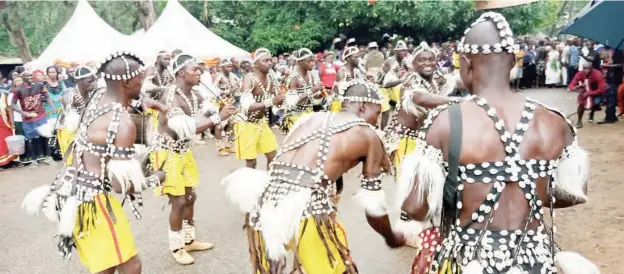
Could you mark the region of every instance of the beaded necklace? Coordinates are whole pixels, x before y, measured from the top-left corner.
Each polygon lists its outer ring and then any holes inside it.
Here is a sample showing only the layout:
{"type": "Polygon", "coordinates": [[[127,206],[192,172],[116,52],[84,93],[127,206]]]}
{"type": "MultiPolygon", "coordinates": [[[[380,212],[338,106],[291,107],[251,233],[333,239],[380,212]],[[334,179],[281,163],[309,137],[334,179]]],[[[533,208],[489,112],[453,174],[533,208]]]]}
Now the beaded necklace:
{"type": "Polygon", "coordinates": [[[163,75],[165,75],[161,77],[160,73],[157,70],[156,73],[157,85],[163,87],[161,86],[166,86],[169,81],[169,76],[167,72],[166,74],[166,70],[163,70],[163,75]]]}
{"type": "Polygon", "coordinates": [[[271,80],[272,80],[269,74],[266,75],[266,84],[264,85],[260,82],[254,74],[252,74],[252,81],[254,85],[259,85],[263,94],[270,93],[271,89],[272,91],[273,84],[271,80]]]}
{"type": "Polygon", "coordinates": [[[192,104],[189,99],[180,88],[176,88],[176,92],[185,102],[189,108],[190,110],[190,116],[195,116],[197,112],[199,107],[197,97],[194,92],[191,91],[192,104]]]}

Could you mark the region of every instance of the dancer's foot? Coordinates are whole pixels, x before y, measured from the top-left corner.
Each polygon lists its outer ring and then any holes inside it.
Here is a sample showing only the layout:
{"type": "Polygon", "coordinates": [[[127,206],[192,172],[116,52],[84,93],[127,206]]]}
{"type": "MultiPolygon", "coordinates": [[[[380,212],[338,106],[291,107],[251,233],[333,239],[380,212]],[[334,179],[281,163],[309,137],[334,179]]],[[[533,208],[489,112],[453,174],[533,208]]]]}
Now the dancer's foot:
{"type": "Polygon", "coordinates": [[[236,153],[236,151],[231,145],[230,147],[226,147],[225,150],[229,153],[236,153]]]}
{"type": "Polygon", "coordinates": [[[225,149],[219,149],[218,151],[218,155],[221,156],[229,156],[230,153],[225,149]]]}
{"type": "Polygon", "coordinates": [[[579,129],[583,127],[583,125],[581,121],[578,121],[576,127],[577,128],[579,129]]]}
{"type": "Polygon", "coordinates": [[[197,241],[198,240],[193,240],[191,243],[187,244],[185,244],[184,249],[188,252],[199,251],[203,251],[211,249],[214,247],[214,244],[210,243],[206,243],[197,241]]]}
{"type": "Polygon", "coordinates": [[[189,254],[185,248],[183,248],[173,252],[172,253],[172,254],[177,263],[183,265],[189,265],[194,263],[194,258],[189,254]]]}

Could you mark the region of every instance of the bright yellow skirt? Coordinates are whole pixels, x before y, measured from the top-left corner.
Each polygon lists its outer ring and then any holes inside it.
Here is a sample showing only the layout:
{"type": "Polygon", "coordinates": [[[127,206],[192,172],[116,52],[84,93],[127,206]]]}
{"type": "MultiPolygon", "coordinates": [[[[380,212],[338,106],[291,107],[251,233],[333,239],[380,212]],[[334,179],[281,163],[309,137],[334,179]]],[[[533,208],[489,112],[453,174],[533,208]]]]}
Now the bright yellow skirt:
{"type": "Polygon", "coordinates": [[[341,107],[342,103],[340,100],[336,100],[336,99],[332,101],[330,105],[330,111],[335,113],[339,113],[341,111],[341,107]]]}
{"type": "Polygon", "coordinates": [[[277,150],[278,146],[277,140],[273,132],[265,121],[259,123],[241,122],[236,123],[234,127],[236,154],[238,160],[247,160],[256,159],[259,153],[264,154],[277,150]]]}
{"type": "Polygon", "coordinates": [[[180,196],[185,195],[185,188],[190,187],[192,188],[197,186],[199,182],[199,175],[196,163],[190,149],[187,153],[181,154],[174,152],[169,156],[169,150],[162,150],[150,153],[150,161],[154,170],[161,170],[166,171],[165,181],[162,186],[156,187],[154,191],[157,196],[169,194],[175,196],[180,196]]]}
{"type": "Polygon", "coordinates": [[[399,145],[396,151],[393,159],[393,163],[395,167],[396,171],[396,178],[399,178],[400,167],[402,162],[406,156],[415,150],[417,143],[417,139],[402,137],[400,140],[399,145]]]}
{"type": "MultiPolygon", "coordinates": [[[[57,131],[57,135],[59,146],[61,152],[61,156],[64,157],[76,134],[76,132],[71,132],[68,130],[63,128],[57,131]]],[[[72,156],[70,153],[65,160],[65,164],[69,166],[70,165],[72,164],[72,156]]]]}
{"type": "MultiPolygon", "coordinates": [[[[106,208],[106,198],[105,194],[99,194],[95,199],[95,216],[90,214],[92,210],[85,208],[85,213],[82,217],[84,222],[90,222],[91,218],[95,218],[95,225],[88,228],[88,232],[83,235],[79,235],[79,218],[77,218],[77,224],[74,230],[74,236],[78,255],[82,263],[92,273],[96,273],[122,264],[126,262],[137,254],[129,223],[120,202],[116,198],[111,195],[108,196],[115,219],[115,223],[106,208]]],[[[90,205],[84,204],[82,206],[92,207],[90,205]]]]}

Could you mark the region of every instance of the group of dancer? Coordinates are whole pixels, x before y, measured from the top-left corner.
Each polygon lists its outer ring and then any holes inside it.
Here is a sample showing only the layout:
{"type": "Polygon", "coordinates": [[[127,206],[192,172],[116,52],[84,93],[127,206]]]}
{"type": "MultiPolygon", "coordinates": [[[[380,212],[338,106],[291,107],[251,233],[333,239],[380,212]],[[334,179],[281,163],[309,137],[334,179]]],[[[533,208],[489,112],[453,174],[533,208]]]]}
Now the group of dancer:
{"type": "Polygon", "coordinates": [[[375,71],[368,71],[360,62],[359,49],[348,47],[344,53],[345,65],[339,69],[335,86],[328,90],[310,72],[314,65],[312,52],[306,48],[296,51],[297,68],[288,76],[285,93],[271,71],[272,54],[262,47],[253,53],[253,71],[239,79],[231,73],[229,60],[219,64],[214,101],[205,100],[197,91],[204,64],[188,54],[160,52],[154,67],[146,70],[143,60],[125,51],[107,57],[96,70],[83,66],[74,72],[78,87],[64,99],[63,139],[66,162],[53,183],[30,191],[22,206],[29,213],[43,212],[47,218],[58,223],[58,248],[63,256],[70,257],[74,248],[91,273],[140,273],[141,265],[122,205],[127,204],[140,219],[141,191],[154,187],[160,195],[167,195],[171,206],[168,235],[170,252],[178,264],[190,264],[195,261],[189,252],[212,249],[213,244],[196,240],[194,210],[199,174],[191,149],[194,136],[209,129],[217,129],[220,155],[233,152],[246,164],[222,179],[228,196],[245,215],[245,226],[253,273],[286,273],[288,253],[294,254],[293,271],[310,274],[359,273],[347,245],[345,230],[338,219],[338,206],[345,182],[342,175],[361,163],[360,187],[354,197],[364,209],[368,223],[393,249],[407,244],[419,250],[411,273],[555,273],[558,267],[566,273],[599,273],[596,267],[577,253],[564,252],[555,244],[554,209],[587,202],[588,155],[578,144],[575,130],[560,112],[512,91],[508,85],[516,48],[509,25],[501,14],[486,12],[467,30],[459,48],[461,84],[473,94],[462,98],[449,96],[456,87],[455,78],[439,73],[436,50],[423,43],[415,50],[412,64],[405,64],[405,42],[397,43],[396,54],[375,71]],[[133,113],[151,118],[152,135],[146,145],[135,145],[138,128],[129,114],[133,113]],[[280,147],[269,125],[269,114],[285,111],[282,129],[288,132],[280,147]],[[386,205],[383,183],[385,174],[393,175],[397,185],[396,206],[386,205]],[[267,156],[267,170],[257,169],[258,154],[267,156]],[[400,219],[392,223],[388,213],[394,208],[401,211],[400,219]],[[313,105],[324,105],[328,111],[312,112],[313,105]],[[105,87],[95,88],[98,76],[106,81],[105,87]],[[544,208],[551,210],[549,224],[544,219],[544,208]],[[121,203],[111,192],[122,194],[121,203]]]}

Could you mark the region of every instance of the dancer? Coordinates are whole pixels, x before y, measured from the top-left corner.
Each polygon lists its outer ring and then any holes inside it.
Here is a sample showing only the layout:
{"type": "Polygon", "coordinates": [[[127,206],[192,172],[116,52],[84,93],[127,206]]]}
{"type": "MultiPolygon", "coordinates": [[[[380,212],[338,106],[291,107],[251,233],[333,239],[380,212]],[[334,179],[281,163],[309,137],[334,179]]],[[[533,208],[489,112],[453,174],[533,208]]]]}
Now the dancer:
{"type": "Polygon", "coordinates": [[[273,106],[277,107],[282,105],[284,101],[284,97],[279,90],[279,85],[270,73],[271,61],[272,55],[266,48],[259,48],[254,53],[254,71],[244,76],[243,80],[241,100],[241,113],[247,117],[244,121],[240,121],[235,124],[236,148],[236,153],[237,159],[246,161],[246,167],[252,168],[256,168],[257,164],[257,157],[259,153],[265,154],[267,161],[267,166],[273,159],[278,145],[274,134],[270,128],[268,118],[273,106]]]}
{"type": "Polygon", "coordinates": [[[171,58],[170,54],[165,51],[160,51],[154,66],[147,71],[147,76],[145,82],[142,87],[142,92],[147,94],[151,98],[159,101],[163,94],[166,90],[173,82],[173,77],[169,74],[168,68],[171,58]]]}
{"type": "Polygon", "coordinates": [[[59,118],[59,122],[60,128],[57,132],[61,154],[64,158],[66,164],[71,166],[72,160],[71,154],[66,154],[76,134],[80,121],[91,95],[95,92],[97,79],[94,70],[85,66],[79,66],[74,72],[72,76],[76,83],[75,88],[69,88],[62,98],[63,107],[63,111],[59,118]]]}
{"type": "MultiPolygon", "coordinates": [[[[406,43],[400,39],[394,49],[395,55],[388,58],[384,63],[382,69],[378,70],[378,74],[376,78],[381,87],[381,91],[388,100],[390,105],[397,104],[400,100],[400,89],[399,85],[404,82],[404,76],[409,70],[409,65],[406,58],[408,54],[406,43]]],[[[383,130],[386,126],[390,117],[390,113],[386,111],[382,114],[381,127],[383,130]]]]}
{"type": "Polygon", "coordinates": [[[402,234],[394,234],[391,229],[382,188],[383,173],[390,171],[390,163],[381,140],[374,127],[380,114],[383,96],[376,86],[361,80],[354,80],[345,86],[341,113],[322,112],[306,115],[300,119],[286,138],[268,172],[242,168],[224,178],[222,182],[231,198],[246,215],[246,226],[252,265],[256,273],[285,273],[287,248],[294,253],[295,262],[294,266],[299,273],[326,274],[357,273],[357,269],[350,257],[345,231],[337,218],[336,197],[340,195],[342,175],[362,162],[363,166],[359,190],[355,197],[365,210],[367,220],[372,228],[383,236],[390,247],[402,245],[404,241],[402,234]]]}
{"type": "Polygon", "coordinates": [[[106,81],[107,88],[98,90],[93,96],[86,109],[71,150],[74,160],[73,165],[63,167],[53,183],[33,190],[26,197],[22,206],[30,215],[41,210],[49,220],[58,222],[58,250],[64,258],[70,258],[75,247],[83,264],[92,273],[141,273],[141,262],[137,254],[128,220],[123,210],[122,205],[110,192],[114,191],[125,196],[134,214],[140,219],[140,214],[132,201],[137,200],[138,206],[142,206],[141,191],[159,184],[164,178],[164,172],[155,172],[145,177],[140,163],[142,156],[136,155],[133,146],[136,129],[126,109],[132,99],[138,98],[143,77],[144,63],[134,55],[126,53],[116,53],[105,59],[98,71],[106,81]]]}
{"type": "MultiPolygon", "coordinates": [[[[223,102],[227,102],[230,104],[235,104],[235,93],[239,93],[241,81],[233,72],[233,63],[228,59],[223,59],[219,65],[221,71],[216,74],[213,82],[216,83],[221,92],[220,98],[215,98],[223,102]]],[[[219,156],[227,156],[231,153],[235,153],[233,146],[233,139],[234,135],[232,131],[232,126],[225,120],[223,128],[219,127],[215,128],[215,137],[217,140],[217,150],[219,156]]],[[[217,103],[217,107],[221,107],[223,103],[217,103]]]]}
{"type": "MultiPolygon", "coordinates": [[[[446,98],[446,95],[452,92],[454,88],[453,81],[440,80],[436,78],[438,52],[423,41],[414,51],[412,69],[406,74],[404,83],[401,89],[401,100],[394,111],[385,130],[385,138],[387,149],[396,168],[400,167],[406,155],[411,153],[417,146],[417,140],[418,130],[421,126],[429,111],[433,108],[457,99],[446,98]]],[[[423,230],[433,226],[432,219],[424,222],[411,221],[405,212],[402,212],[396,228],[406,235],[407,245],[418,249],[422,249],[419,235],[423,230]]],[[[396,173],[396,181],[400,180],[400,172],[396,173]]],[[[430,233],[436,231],[431,229],[430,233]]]]}
{"type": "Polygon", "coordinates": [[[302,48],[296,52],[295,56],[298,66],[290,73],[286,82],[286,87],[288,88],[286,104],[286,112],[282,122],[281,130],[286,134],[297,120],[303,115],[308,114],[313,112],[313,106],[318,105],[322,103],[322,96],[321,92],[324,88],[321,82],[311,72],[315,66],[314,55],[308,48],[302,48]]]}
{"type": "MultiPolygon", "coordinates": [[[[336,83],[333,90],[333,98],[332,102],[330,106],[330,111],[337,113],[341,111],[341,104],[342,104],[338,95],[341,88],[343,89],[347,82],[357,79],[364,80],[366,79],[366,73],[362,66],[361,67],[359,62],[361,53],[357,47],[348,47],[345,51],[343,57],[346,63],[345,65],[339,68],[336,79],[336,83]]],[[[382,105],[382,112],[384,107],[382,105]]]]}
{"type": "Polygon", "coordinates": [[[579,147],[573,126],[565,120],[565,115],[511,90],[509,84],[510,72],[514,64],[516,46],[509,25],[499,13],[486,12],[474,23],[460,43],[460,74],[463,82],[474,94],[469,101],[449,106],[443,105],[430,112],[418,136],[417,147],[403,162],[397,196],[403,208],[412,219],[424,221],[441,214],[441,234],[443,239],[434,256],[415,262],[414,273],[556,273],[555,263],[566,273],[599,273],[597,268],[578,254],[559,251],[554,240],[554,219],[544,220],[544,207],[549,208],[553,219],[555,207],[565,207],[585,202],[588,165],[588,154],[579,147]],[[507,131],[511,124],[514,132],[507,131]]]}
{"type": "Polygon", "coordinates": [[[171,62],[171,71],[175,78],[175,84],[168,88],[161,99],[161,103],[165,104],[169,111],[166,116],[160,116],[159,120],[158,135],[156,139],[159,150],[150,154],[150,161],[154,170],[162,170],[168,175],[162,186],[156,190],[161,195],[167,195],[171,204],[171,210],[169,218],[169,248],[177,263],[185,265],[194,263],[194,258],[187,252],[208,250],[212,248],[214,244],[201,242],[195,239],[194,205],[197,197],[194,189],[199,182],[197,167],[191,150],[191,146],[194,135],[219,125],[223,121],[227,119],[237,111],[235,107],[228,105],[224,106],[219,114],[213,114],[216,110],[203,110],[199,108],[201,102],[193,88],[199,84],[202,69],[199,61],[189,55],[179,53],[171,62]]]}

